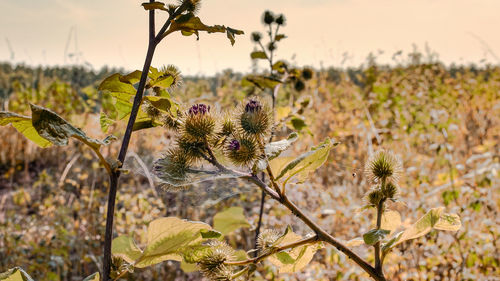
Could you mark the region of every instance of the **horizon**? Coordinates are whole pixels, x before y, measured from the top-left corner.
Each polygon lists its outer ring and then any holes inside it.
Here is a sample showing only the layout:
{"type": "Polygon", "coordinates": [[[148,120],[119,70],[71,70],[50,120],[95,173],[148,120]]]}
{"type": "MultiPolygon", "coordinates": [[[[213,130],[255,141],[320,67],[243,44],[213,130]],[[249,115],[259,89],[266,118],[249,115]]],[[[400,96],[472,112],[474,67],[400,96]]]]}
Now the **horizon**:
{"type": "MultiPolygon", "coordinates": [[[[168,38],[160,45],[153,61],[154,66],[174,64],[187,76],[210,76],[228,69],[242,73],[250,73],[252,64],[249,55],[254,48],[249,38],[252,31],[262,31],[261,14],[266,9],[286,15],[287,23],[281,30],[289,37],[278,44],[277,57],[297,65],[313,67],[317,69],[332,67],[338,68],[360,67],[371,52],[377,57],[377,63],[383,65],[390,64],[394,53],[402,51],[401,61],[408,60],[408,54],[414,51],[414,44],[423,55],[429,50],[437,54],[437,59],[445,65],[498,65],[500,60],[496,54],[500,52],[500,38],[495,35],[495,26],[500,26],[500,19],[494,11],[500,10],[500,1],[486,0],[472,2],[463,0],[428,0],[416,2],[411,0],[384,0],[375,2],[358,0],[295,0],[255,1],[251,3],[241,1],[225,3],[221,0],[203,1],[199,16],[205,24],[222,24],[245,31],[245,35],[237,36],[235,46],[231,46],[223,34],[212,36],[202,33],[198,42],[194,36],[188,37],[177,35],[168,38]],[[220,7],[224,7],[224,12],[220,12],[220,7]]],[[[31,66],[57,66],[86,65],[96,71],[104,66],[120,68],[128,70],[141,69],[147,45],[147,14],[139,4],[143,1],[127,0],[100,1],[90,0],[83,3],[75,1],[49,0],[44,3],[33,0],[22,1],[7,0],[0,3],[0,8],[11,12],[4,16],[0,31],[4,38],[0,46],[0,61],[31,66]]],[[[162,17],[158,16],[156,21],[159,26],[162,17]]]]}

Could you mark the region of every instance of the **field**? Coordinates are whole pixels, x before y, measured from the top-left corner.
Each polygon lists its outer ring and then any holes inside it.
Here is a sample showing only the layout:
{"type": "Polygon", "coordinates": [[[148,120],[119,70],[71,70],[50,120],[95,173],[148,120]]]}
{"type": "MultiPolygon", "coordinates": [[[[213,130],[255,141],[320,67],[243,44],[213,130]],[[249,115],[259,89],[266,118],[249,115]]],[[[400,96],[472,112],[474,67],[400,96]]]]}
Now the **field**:
{"type": "MultiPolygon", "coordinates": [[[[378,148],[390,149],[402,159],[403,169],[399,183],[399,200],[388,203],[389,207],[400,212],[403,226],[408,226],[432,208],[444,205],[446,212],[459,214],[463,226],[456,232],[431,231],[422,238],[400,244],[387,258],[385,272],[387,280],[498,280],[500,273],[500,247],[498,243],[500,229],[500,67],[445,67],[439,63],[409,62],[403,65],[388,67],[374,64],[360,69],[318,69],[300,92],[291,87],[281,87],[276,103],[276,120],[288,118],[292,114],[303,122],[287,120],[274,129],[277,140],[300,128],[299,141],[285,153],[289,156],[297,155],[330,136],[340,143],[333,148],[326,161],[305,184],[292,184],[287,189],[288,197],[329,232],[344,242],[368,232],[374,220],[373,212],[362,208],[370,186],[364,173],[365,161],[378,148]]],[[[36,280],[80,280],[101,268],[108,184],[106,173],[90,150],[74,140],[67,146],[40,149],[9,125],[0,130],[0,273],[19,265],[36,280]]],[[[146,226],[157,217],[170,216],[211,223],[215,214],[232,206],[242,207],[250,225],[232,232],[225,239],[231,246],[248,251],[252,248],[260,204],[261,191],[241,180],[229,179],[201,183],[179,192],[166,192],[150,174],[153,161],[172,146],[174,135],[162,126],[134,134],[124,168],[131,170],[120,179],[115,216],[115,235],[133,235],[139,245],[144,245],[146,226]]],[[[2,64],[0,70],[0,86],[3,109],[30,116],[28,102],[49,108],[94,138],[102,139],[106,136],[101,130],[99,113],[109,100],[97,87],[103,79],[115,71],[106,69],[97,74],[82,68],[64,69],[35,69],[2,64]]],[[[227,71],[212,78],[185,78],[183,84],[170,92],[174,100],[183,104],[205,103],[222,110],[233,108],[248,96],[258,94],[265,100],[269,98],[256,87],[241,86],[241,75],[227,71]]],[[[317,252],[308,266],[296,273],[278,275],[277,268],[267,261],[258,267],[254,280],[368,280],[369,276],[335,248],[325,247],[317,252]]],[[[306,235],[311,230],[286,209],[268,197],[264,209],[263,228],[284,230],[290,224],[296,234],[306,235]]],[[[167,261],[122,277],[128,280],[199,280],[200,273],[184,273],[177,261],[167,261]]],[[[374,261],[370,247],[361,245],[353,249],[369,261],[374,261]]],[[[118,153],[119,141],[103,148],[103,155],[108,158],[118,153]]],[[[126,122],[118,122],[108,129],[121,139],[126,122]]]]}

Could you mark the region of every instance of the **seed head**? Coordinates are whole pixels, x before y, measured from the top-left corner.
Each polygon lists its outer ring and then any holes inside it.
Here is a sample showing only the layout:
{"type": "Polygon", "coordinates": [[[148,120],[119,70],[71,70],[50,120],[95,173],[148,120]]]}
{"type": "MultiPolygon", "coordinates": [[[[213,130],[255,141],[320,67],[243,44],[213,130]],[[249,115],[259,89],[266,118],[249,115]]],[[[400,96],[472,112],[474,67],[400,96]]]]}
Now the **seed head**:
{"type": "Polygon", "coordinates": [[[172,130],[176,131],[179,127],[179,123],[177,119],[175,119],[169,114],[163,114],[161,120],[162,122],[166,128],[172,130]]]}
{"type": "Polygon", "coordinates": [[[284,25],[286,21],[286,19],[284,15],[282,14],[280,14],[275,20],[275,22],[279,25],[284,25]]]}
{"type": "Polygon", "coordinates": [[[281,233],[274,229],[266,229],[260,233],[257,239],[257,245],[258,249],[262,251],[267,249],[273,246],[274,243],[281,237],[281,233]]]}
{"type": "Polygon", "coordinates": [[[303,91],[305,88],[305,84],[302,80],[298,79],[295,83],[294,86],[295,90],[299,92],[303,91]]]}
{"type": "Polygon", "coordinates": [[[261,111],[262,110],[262,106],[258,100],[252,100],[254,99],[250,100],[249,100],[245,106],[245,112],[252,112],[252,113],[261,111]]]}
{"type": "Polygon", "coordinates": [[[269,133],[271,125],[271,119],[270,112],[267,106],[262,105],[259,100],[255,99],[251,99],[245,104],[244,104],[238,119],[239,119],[239,123],[240,131],[244,134],[254,136],[261,136],[266,135],[269,133]]]}
{"type": "Polygon", "coordinates": [[[207,139],[211,139],[214,132],[216,123],[214,117],[210,113],[210,106],[203,104],[196,104],[191,106],[184,120],[182,128],[183,135],[186,139],[190,139],[193,141],[202,141],[207,139]]]}
{"type": "Polygon", "coordinates": [[[180,0],[180,5],[185,4],[187,7],[187,11],[192,13],[195,14],[199,11],[201,4],[201,0],[182,0],[181,2],[180,0]]]}
{"type": "Polygon", "coordinates": [[[230,280],[231,275],[231,271],[223,263],[227,261],[232,261],[234,258],[234,250],[228,245],[224,242],[216,240],[209,241],[209,248],[202,257],[198,260],[198,265],[203,275],[211,280],[230,280]]]}
{"type": "Polygon", "coordinates": [[[176,190],[176,187],[185,182],[190,163],[189,157],[179,149],[169,149],[164,157],[159,159],[154,162],[153,169],[155,175],[167,184],[167,188],[176,190]]]}
{"type": "Polygon", "coordinates": [[[392,199],[396,197],[398,190],[397,186],[393,183],[391,182],[389,182],[384,185],[381,186],[381,191],[384,197],[388,199],[392,199]]]}
{"type": "Polygon", "coordinates": [[[267,47],[270,52],[271,50],[271,52],[275,50],[276,48],[276,44],[272,42],[270,42],[267,47]]]}
{"type": "Polygon", "coordinates": [[[240,144],[238,140],[234,139],[232,140],[231,140],[228,146],[228,149],[231,151],[238,151],[240,148],[240,144]]]}
{"type": "Polygon", "coordinates": [[[262,37],[261,33],[257,32],[253,32],[251,35],[252,41],[256,43],[260,42],[260,41],[262,37]]]}
{"type": "Polygon", "coordinates": [[[210,106],[208,106],[204,104],[196,104],[192,106],[191,106],[187,113],[190,115],[204,115],[209,113],[210,111],[210,106]]]}
{"type": "Polygon", "coordinates": [[[182,84],[182,78],[180,70],[175,66],[173,65],[167,65],[167,67],[162,67],[160,71],[162,72],[162,76],[166,76],[165,77],[169,76],[173,78],[173,81],[171,85],[170,84],[170,88],[176,88],[182,84]]]}
{"type": "Polygon", "coordinates": [[[274,14],[270,11],[268,11],[268,10],[264,12],[263,18],[263,22],[268,25],[272,24],[274,22],[275,18],[274,14]]]}
{"type": "Polygon", "coordinates": [[[143,102],[142,109],[151,119],[153,119],[154,120],[162,117],[162,113],[159,109],[155,107],[147,100],[143,102]]]}
{"type": "Polygon", "coordinates": [[[313,72],[311,68],[304,68],[302,71],[302,76],[306,81],[311,79],[313,75],[313,72]]]}
{"type": "Polygon", "coordinates": [[[384,197],[383,193],[377,188],[370,190],[366,197],[368,202],[373,206],[377,206],[384,197]]]}
{"type": "Polygon", "coordinates": [[[201,158],[202,158],[202,155],[206,150],[207,149],[205,141],[184,136],[181,136],[177,138],[177,144],[180,150],[186,157],[191,162],[195,162],[201,158]]]}
{"type": "Polygon", "coordinates": [[[401,160],[395,155],[392,152],[384,150],[380,150],[371,155],[365,165],[365,173],[369,180],[374,183],[389,182],[397,183],[397,181],[402,170],[401,160]]]}
{"type": "Polygon", "coordinates": [[[239,137],[234,139],[233,139],[226,145],[225,152],[226,154],[231,160],[234,164],[239,165],[245,166],[250,164],[258,158],[259,152],[258,147],[255,140],[251,137],[239,137]]]}

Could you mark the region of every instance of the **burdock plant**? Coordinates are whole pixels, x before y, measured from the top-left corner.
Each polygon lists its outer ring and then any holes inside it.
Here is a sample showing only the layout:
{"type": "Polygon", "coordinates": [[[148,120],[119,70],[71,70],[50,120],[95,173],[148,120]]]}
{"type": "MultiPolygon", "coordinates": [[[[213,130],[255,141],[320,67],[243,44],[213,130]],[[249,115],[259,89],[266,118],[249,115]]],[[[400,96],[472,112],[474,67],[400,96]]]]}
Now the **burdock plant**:
{"type": "MultiPolygon", "coordinates": [[[[294,234],[290,227],[283,232],[265,229],[258,235],[255,251],[259,253],[253,258],[235,259],[233,249],[223,242],[210,240],[219,236],[214,229],[208,228],[201,233],[201,238],[207,238],[211,242],[205,243],[201,240],[199,245],[177,252],[186,262],[196,264],[205,277],[211,280],[234,280],[242,276],[248,280],[258,264],[266,258],[277,266],[286,270],[291,267],[295,271],[299,270],[309,262],[314,254],[324,243],[332,245],[345,254],[375,280],[386,280],[382,269],[384,258],[398,243],[424,235],[431,229],[456,230],[461,226],[457,215],[443,214],[441,208],[433,209],[412,226],[389,237],[395,229],[387,229],[381,221],[391,219],[395,212],[387,210],[384,204],[387,200],[396,200],[398,179],[402,172],[402,161],[390,151],[380,150],[373,154],[366,163],[365,172],[372,189],[367,195],[367,207],[376,209],[376,226],[363,235],[362,239],[355,239],[345,242],[338,239],[324,229],[288,198],[287,187],[292,182],[300,184],[306,180],[310,174],[327,160],[330,151],[337,143],[329,139],[293,160],[289,160],[278,170],[273,170],[271,161],[282,161],[280,153],[290,147],[297,138],[296,133],[281,141],[271,142],[267,136],[271,127],[267,105],[254,98],[250,98],[232,113],[234,117],[234,124],[224,117],[210,113],[208,105],[192,105],[188,111],[189,118],[206,118],[213,115],[214,129],[206,130],[205,122],[191,122],[192,130],[197,133],[190,136],[200,142],[199,159],[212,165],[214,169],[207,172],[241,178],[254,184],[266,194],[288,209],[311,229],[312,233],[304,237],[294,234]],[[366,245],[374,247],[374,266],[348,247],[358,245],[360,240],[366,245]],[[222,155],[226,156],[236,168],[225,166],[218,158],[222,155]],[[257,175],[261,171],[265,172],[267,181],[257,175]],[[224,145],[215,145],[221,143],[224,138],[224,145]]],[[[157,162],[156,174],[160,177],[174,177],[166,180],[175,184],[175,173],[163,172],[173,168],[171,163],[161,159],[157,162]]],[[[186,174],[201,171],[194,161],[188,161],[190,166],[185,168],[186,174]]],[[[186,132],[186,122],[181,122],[179,131],[186,132]]],[[[183,133],[178,138],[184,138],[187,133],[183,133]]]]}

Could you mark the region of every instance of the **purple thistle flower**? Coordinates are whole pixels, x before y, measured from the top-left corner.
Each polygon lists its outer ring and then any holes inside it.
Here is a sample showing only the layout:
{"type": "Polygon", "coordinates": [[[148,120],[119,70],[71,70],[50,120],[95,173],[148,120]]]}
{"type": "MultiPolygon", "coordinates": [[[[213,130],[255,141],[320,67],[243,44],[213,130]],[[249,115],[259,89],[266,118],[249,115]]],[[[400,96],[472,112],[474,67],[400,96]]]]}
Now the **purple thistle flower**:
{"type": "Polygon", "coordinates": [[[245,112],[257,112],[261,110],[262,108],[262,106],[258,100],[250,100],[245,106],[245,112]]]}
{"type": "Polygon", "coordinates": [[[233,151],[236,151],[240,149],[240,144],[238,140],[231,140],[231,142],[229,144],[229,149],[233,151]]]}
{"type": "Polygon", "coordinates": [[[203,115],[208,113],[209,111],[210,113],[210,106],[208,106],[204,104],[194,104],[194,105],[190,107],[189,112],[188,110],[189,115],[199,115],[197,114],[203,115]]]}

